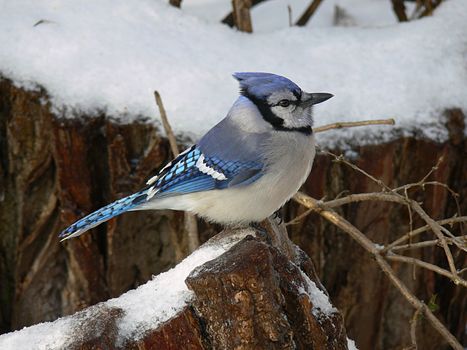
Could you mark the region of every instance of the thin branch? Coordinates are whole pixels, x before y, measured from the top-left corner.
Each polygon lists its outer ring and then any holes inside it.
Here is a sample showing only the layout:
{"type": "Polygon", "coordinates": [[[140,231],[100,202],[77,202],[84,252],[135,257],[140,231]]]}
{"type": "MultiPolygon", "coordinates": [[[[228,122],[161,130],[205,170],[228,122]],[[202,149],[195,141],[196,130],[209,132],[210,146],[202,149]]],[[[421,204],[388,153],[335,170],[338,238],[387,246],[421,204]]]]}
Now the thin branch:
{"type": "Polygon", "coordinates": [[[333,129],[336,129],[347,128],[364,126],[373,125],[395,125],[395,120],[393,119],[380,119],[376,120],[371,120],[355,122],[340,122],[329,124],[322,126],[314,128],[313,129],[313,133],[317,133],[333,129]]]}
{"type": "MultiPolygon", "coordinates": [[[[407,205],[407,199],[400,196],[396,196],[392,193],[385,192],[383,193],[375,192],[377,193],[370,193],[352,194],[342,198],[329,201],[324,203],[327,207],[333,208],[341,206],[346,204],[364,201],[384,201],[397,203],[403,205],[407,205]]],[[[419,234],[428,230],[432,230],[432,226],[427,221],[427,225],[422,228],[419,228],[408,233],[395,241],[383,249],[383,252],[387,252],[392,248],[419,234]]],[[[442,228],[441,225],[467,221],[467,217],[459,217],[443,220],[442,219],[439,223],[435,222],[437,226],[442,228]]],[[[464,244],[448,231],[452,236],[454,244],[460,249],[465,250],[464,244]]],[[[410,204],[417,203],[412,200],[408,200],[410,204]]],[[[446,232],[444,228],[442,232],[446,232]]]]}
{"type": "Polygon", "coordinates": [[[422,308],[417,308],[410,322],[411,328],[410,326],[410,331],[412,346],[413,349],[416,350],[418,349],[416,335],[417,323],[420,316],[420,314],[426,306],[424,304],[422,308]]]}
{"type": "MultiPolygon", "coordinates": [[[[444,188],[450,193],[456,204],[457,212],[460,217],[461,213],[461,210],[459,200],[459,194],[457,193],[453,190],[447,185],[443,183],[436,181],[432,181],[422,182],[423,180],[422,181],[415,183],[408,184],[394,189],[392,190],[395,192],[402,190],[406,191],[414,187],[421,187],[424,191],[426,185],[435,186],[439,186],[444,188]]],[[[461,232],[463,235],[463,228],[461,225],[461,232]]]]}
{"type": "Polygon", "coordinates": [[[428,270],[430,270],[446,277],[452,280],[455,284],[459,284],[467,288],[467,281],[457,276],[457,270],[455,275],[444,269],[438,266],[421,260],[416,258],[404,256],[392,253],[386,255],[387,260],[402,262],[418,266],[428,270]]]}
{"type": "Polygon", "coordinates": [[[405,4],[404,4],[403,0],[391,0],[394,12],[395,13],[397,17],[399,22],[404,22],[408,21],[408,19],[405,8],[405,4]]]}
{"type": "Polygon", "coordinates": [[[295,201],[316,212],[321,216],[343,230],[365,249],[369,253],[374,257],[376,262],[391,281],[392,283],[415,309],[422,309],[424,314],[434,327],[447,341],[455,350],[463,350],[463,348],[457,340],[436,317],[417,297],[413,295],[407,287],[397,276],[390,266],[379,252],[374,243],[355,227],[339,215],[329,207],[313,198],[302,193],[298,192],[293,198],[295,201]]]}
{"type": "Polygon", "coordinates": [[[159,109],[161,118],[162,120],[163,126],[167,135],[173,156],[176,157],[179,155],[179,151],[177,142],[172,128],[168,120],[166,112],[164,107],[162,101],[161,97],[158,91],[154,91],[155,99],[159,109]]]}
{"type": "MultiPolygon", "coordinates": [[[[413,229],[413,218],[411,206],[408,204],[407,203],[407,207],[409,215],[409,230],[412,231],[413,229]]],[[[404,192],[405,197],[407,201],[409,200],[408,193],[407,189],[405,189],[404,192]]],[[[409,240],[410,244],[411,242],[411,237],[409,240]]]]}
{"type": "MultiPolygon", "coordinates": [[[[200,244],[197,223],[195,216],[188,212],[184,212],[184,230],[187,234],[188,240],[188,246],[189,252],[192,252],[198,248],[200,244]]],[[[154,91],[155,99],[159,109],[163,125],[169,141],[172,153],[176,158],[179,154],[179,150],[175,135],[171,126],[168,120],[166,112],[164,107],[162,101],[161,97],[158,91],[154,91]]]]}
{"type": "Polygon", "coordinates": [[[412,210],[416,212],[431,228],[434,234],[438,237],[445,252],[448,263],[450,270],[453,275],[457,275],[457,271],[455,266],[453,257],[449,247],[445,241],[445,237],[442,232],[446,232],[446,229],[437,224],[422,208],[419,203],[413,200],[407,198],[394,191],[390,188],[382,181],[374,177],[366,172],[362,169],[346,160],[342,155],[339,157],[330,152],[325,152],[335,157],[336,161],[341,162],[347,165],[353,169],[363,174],[370,179],[376,183],[383,187],[383,190],[390,191],[390,194],[404,203],[402,204],[410,205],[412,210]]]}
{"type": "MultiPolygon", "coordinates": [[[[425,225],[407,233],[385,247],[382,252],[386,252],[405,242],[411,238],[416,236],[431,229],[430,225],[425,225]]],[[[467,216],[459,216],[461,217],[456,217],[442,220],[438,221],[438,225],[451,225],[453,224],[467,222],[467,216]]],[[[456,240],[452,241],[462,250],[462,243],[456,240]]]]}
{"type": "Polygon", "coordinates": [[[313,15],[319,6],[321,4],[322,0],[313,0],[300,17],[295,24],[295,25],[300,26],[305,26],[309,20],[313,15]]]}
{"type": "Polygon", "coordinates": [[[354,164],[347,161],[343,155],[338,156],[335,154],[331,152],[322,150],[322,153],[332,156],[335,160],[335,162],[345,164],[353,169],[358,172],[369,178],[374,182],[380,186],[384,191],[390,192],[393,190],[388,186],[381,180],[376,178],[354,164]]]}
{"type": "Polygon", "coordinates": [[[293,26],[292,17],[292,9],[289,3],[287,6],[288,13],[289,27],[292,27],[293,26]]]}
{"type": "MultiPolygon", "coordinates": [[[[447,258],[449,267],[454,277],[457,277],[457,270],[455,266],[454,259],[451,252],[449,247],[446,241],[446,237],[442,234],[443,228],[438,224],[428,215],[416,201],[411,200],[411,205],[413,210],[430,226],[432,231],[438,238],[447,258]]],[[[454,278],[454,283],[458,284],[458,279],[454,278]]]]}
{"type": "Polygon", "coordinates": [[[303,213],[286,223],[285,222],[285,226],[293,225],[297,224],[304,218],[310,214],[310,213],[314,211],[312,209],[308,209],[303,213]]]}
{"type": "MultiPolygon", "coordinates": [[[[436,246],[440,246],[440,241],[436,239],[436,240],[423,241],[421,242],[405,244],[406,245],[398,245],[391,248],[390,251],[395,252],[393,251],[410,250],[418,249],[422,248],[436,246]]],[[[446,240],[448,244],[452,244],[455,240],[452,238],[446,238],[446,240]]],[[[458,236],[455,238],[460,239],[466,239],[467,237],[467,236],[458,236]]],[[[383,249],[382,250],[382,251],[386,249],[387,248],[383,249]]]]}
{"type": "Polygon", "coordinates": [[[441,4],[442,0],[435,0],[434,3],[430,3],[432,2],[429,0],[427,2],[426,0],[425,10],[419,15],[419,19],[420,18],[427,16],[432,15],[433,11],[441,4]]]}

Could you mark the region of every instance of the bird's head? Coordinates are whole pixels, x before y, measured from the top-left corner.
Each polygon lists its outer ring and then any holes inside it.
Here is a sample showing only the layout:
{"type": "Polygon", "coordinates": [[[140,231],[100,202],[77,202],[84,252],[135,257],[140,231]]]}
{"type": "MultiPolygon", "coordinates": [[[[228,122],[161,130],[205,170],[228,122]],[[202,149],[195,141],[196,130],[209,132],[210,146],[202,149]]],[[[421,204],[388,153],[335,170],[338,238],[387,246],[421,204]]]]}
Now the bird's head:
{"type": "Polygon", "coordinates": [[[312,111],[312,105],[323,102],[332,97],[334,95],[327,93],[308,93],[301,90],[295,83],[284,77],[269,73],[243,72],[232,75],[240,82],[241,94],[249,99],[254,103],[261,113],[264,119],[272,125],[276,130],[289,131],[300,131],[306,133],[311,133],[311,128],[313,124],[312,111]]]}

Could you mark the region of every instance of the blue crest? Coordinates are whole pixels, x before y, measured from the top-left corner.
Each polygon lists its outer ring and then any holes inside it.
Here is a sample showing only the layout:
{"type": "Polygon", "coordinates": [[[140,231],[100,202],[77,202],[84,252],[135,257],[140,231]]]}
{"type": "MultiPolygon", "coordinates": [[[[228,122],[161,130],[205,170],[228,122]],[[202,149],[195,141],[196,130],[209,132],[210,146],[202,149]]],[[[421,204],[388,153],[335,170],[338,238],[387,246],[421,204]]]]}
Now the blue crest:
{"type": "Polygon", "coordinates": [[[285,77],[270,73],[256,72],[239,72],[233,74],[233,77],[239,81],[240,85],[241,93],[245,95],[252,95],[260,99],[266,99],[272,92],[283,90],[289,90],[295,95],[301,95],[301,89],[293,82],[285,77]]]}

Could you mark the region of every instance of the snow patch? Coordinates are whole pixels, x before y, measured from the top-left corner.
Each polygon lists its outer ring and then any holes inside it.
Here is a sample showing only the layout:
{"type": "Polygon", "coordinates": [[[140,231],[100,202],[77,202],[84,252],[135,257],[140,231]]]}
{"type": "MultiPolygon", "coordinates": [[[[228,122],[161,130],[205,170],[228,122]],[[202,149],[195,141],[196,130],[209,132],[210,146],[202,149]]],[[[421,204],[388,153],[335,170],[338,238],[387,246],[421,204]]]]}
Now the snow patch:
{"type": "MultiPolygon", "coordinates": [[[[307,27],[264,28],[262,32],[251,35],[235,31],[217,22],[210,22],[181,10],[169,6],[165,0],[141,0],[133,3],[123,0],[42,1],[18,0],[10,2],[2,2],[0,14],[0,74],[26,89],[37,89],[38,84],[46,89],[56,113],[69,117],[84,113],[89,115],[102,112],[123,122],[145,117],[154,123],[159,120],[153,97],[154,89],[160,91],[170,119],[176,131],[196,139],[222,119],[237,96],[238,84],[229,76],[236,71],[267,71],[288,76],[306,91],[334,93],[335,98],[315,108],[316,125],[345,121],[394,117],[398,127],[364,127],[319,135],[318,140],[324,146],[352,140],[356,143],[388,141],[399,135],[391,130],[397,130],[442,141],[448,136],[440,113],[447,108],[457,107],[467,110],[467,22],[464,15],[467,11],[467,1],[455,0],[444,2],[435,12],[434,16],[411,22],[399,24],[393,18],[382,21],[385,26],[375,26],[382,18],[370,18],[374,10],[363,13],[365,0],[358,0],[363,11],[353,10],[349,1],[333,1],[345,8],[354,19],[355,27],[329,27],[332,5],[325,1],[307,27]]],[[[262,22],[255,16],[270,10],[259,5],[253,12],[253,21],[262,22]]],[[[225,5],[223,1],[217,8],[220,14],[225,5]]],[[[266,6],[284,6],[277,1],[266,6]]],[[[199,0],[207,6],[215,1],[199,0]]],[[[382,6],[382,1],[374,0],[375,6],[382,6]]],[[[385,13],[393,15],[389,7],[385,13]]]]}
{"type": "Polygon", "coordinates": [[[327,295],[320,289],[316,285],[302,270],[300,270],[301,274],[304,279],[306,283],[305,287],[299,286],[299,293],[308,295],[313,305],[312,313],[315,317],[319,318],[323,314],[328,316],[333,313],[338,312],[336,308],[331,304],[327,295]]]}
{"type": "Polygon", "coordinates": [[[356,346],[355,341],[348,338],[347,337],[347,342],[348,350],[358,350],[358,348],[356,346]]]}
{"type": "Polygon", "coordinates": [[[53,322],[47,322],[39,324],[6,334],[0,335],[0,349],[5,350],[28,349],[35,350],[65,349],[73,328],[74,323],[71,317],[66,317],[53,322]]]}

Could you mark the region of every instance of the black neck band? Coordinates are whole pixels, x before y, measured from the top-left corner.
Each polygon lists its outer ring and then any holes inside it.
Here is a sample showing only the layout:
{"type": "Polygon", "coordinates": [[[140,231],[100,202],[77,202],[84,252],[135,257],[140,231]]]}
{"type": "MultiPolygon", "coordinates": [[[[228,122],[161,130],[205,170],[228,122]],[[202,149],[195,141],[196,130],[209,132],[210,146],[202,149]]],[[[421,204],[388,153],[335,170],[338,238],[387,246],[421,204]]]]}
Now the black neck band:
{"type": "Polygon", "coordinates": [[[298,132],[302,133],[306,135],[312,135],[312,130],[311,126],[298,127],[294,127],[290,128],[284,126],[284,120],[274,114],[271,110],[269,105],[263,101],[262,101],[251,95],[246,91],[241,91],[242,95],[244,96],[254,103],[259,110],[264,120],[271,124],[275,130],[281,131],[298,132]]]}

